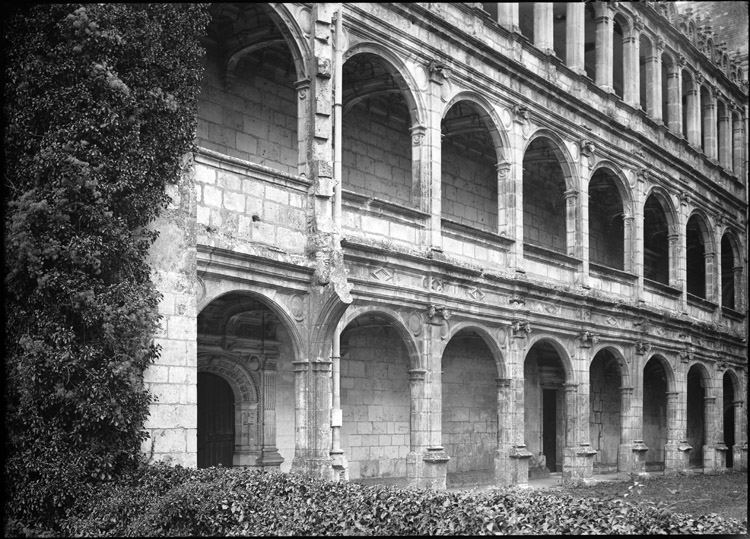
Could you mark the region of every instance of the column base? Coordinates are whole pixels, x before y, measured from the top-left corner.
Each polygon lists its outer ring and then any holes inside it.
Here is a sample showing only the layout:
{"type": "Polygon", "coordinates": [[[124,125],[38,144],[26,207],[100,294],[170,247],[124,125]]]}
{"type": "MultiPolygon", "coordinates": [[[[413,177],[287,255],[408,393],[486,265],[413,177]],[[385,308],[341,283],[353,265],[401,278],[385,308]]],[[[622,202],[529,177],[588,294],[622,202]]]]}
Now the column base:
{"type": "Polygon", "coordinates": [[[741,445],[735,445],[733,448],[733,469],[740,471],[747,471],[748,467],[748,445],[749,444],[745,443],[741,445]]]}
{"type": "Polygon", "coordinates": [[[410,486],[421,488],[429,488],[443,491],[446,487],[447,471],[447,464],[450,458],[442,447],[433,447],[421,452],[410,452],[407,456],[407,479],[410,486]]]}
{"type": "Polygon", "coordinates": [[[704,473],[720,473],[726,470],[726,455],[729,448],[723,443],[712,445],[705,445],[702,447],[703,453],[703,465],[704,473]]]}
{"type": "Polygon", "coordinates": [[[684,474],[689,468],[689,452],[694,448],[686,441],[668,442],[665,446],[665,452],[664,471],[665,475],[684,474]]]}
{"type": "Polygon", "coordinates": [[[642,475],[646,473],[646,455],[649,448],[646,445],[642,440],[635,440],[633,443],[619,444],[618,453],[618,472],[631,475],[642,475]]]}
{"type": "Polygon", "coordinates": [[[349,471],[348,462],[342,449],[337,451],[331,451],[330,455],[332,464],[331,464],[333,471],[333,481],[349,481],[349,471]]]}
{"type": "Polygon", "coordinates": [[[291,471],[307,476],[328,480],[332,480],[332,474],[331,457],[309,457],[295,456],[292,462],[291,471]]]}
{"type": "Polygon", "coordinates": [[[581,444],[580,446],[563,448],[563,469],[562,480],[563,486],[574,486],[583,484],[589,478],[593,475],[593,459],[597,452],[588,444],[581,444]]]}

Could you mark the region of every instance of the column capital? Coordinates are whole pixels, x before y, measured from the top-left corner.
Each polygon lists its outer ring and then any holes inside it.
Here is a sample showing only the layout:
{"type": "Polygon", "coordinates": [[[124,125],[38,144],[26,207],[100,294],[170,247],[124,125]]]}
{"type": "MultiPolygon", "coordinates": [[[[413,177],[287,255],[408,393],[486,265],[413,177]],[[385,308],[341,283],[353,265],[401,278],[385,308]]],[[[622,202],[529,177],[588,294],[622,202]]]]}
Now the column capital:
{"type": "Polygon", "coordinates": [[[409,378],[411,382],[423,381],[425,379],[425,375],[427,371],[424,369],[412,369],[407,371],[409,378]]]}

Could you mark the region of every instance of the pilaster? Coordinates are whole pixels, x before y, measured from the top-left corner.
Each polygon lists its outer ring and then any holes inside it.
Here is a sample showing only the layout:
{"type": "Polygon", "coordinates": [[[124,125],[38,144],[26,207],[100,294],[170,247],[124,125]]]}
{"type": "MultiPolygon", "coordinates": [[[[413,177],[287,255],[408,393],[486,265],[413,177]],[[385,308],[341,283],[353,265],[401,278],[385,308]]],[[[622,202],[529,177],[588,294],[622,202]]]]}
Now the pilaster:
{"type": "Polygon", "coordinates": [[[584,58],[585,30],[585,3],[581,2],[568,2],[566,10],[566,65],[576,73],[585,75],[584,58]]]}

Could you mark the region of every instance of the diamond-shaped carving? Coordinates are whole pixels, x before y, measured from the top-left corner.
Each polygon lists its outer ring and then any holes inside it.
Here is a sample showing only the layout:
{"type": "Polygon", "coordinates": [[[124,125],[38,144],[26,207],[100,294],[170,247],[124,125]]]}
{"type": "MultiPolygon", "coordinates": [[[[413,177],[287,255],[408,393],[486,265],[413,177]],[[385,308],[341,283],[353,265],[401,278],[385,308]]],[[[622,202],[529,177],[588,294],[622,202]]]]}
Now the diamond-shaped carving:
{"type": "Polygon", "coordinates": [[[371,271],[370,273],[376,280],[387,282],[393,279],[394,272],[384,267],[380,267],[371,271]]]}

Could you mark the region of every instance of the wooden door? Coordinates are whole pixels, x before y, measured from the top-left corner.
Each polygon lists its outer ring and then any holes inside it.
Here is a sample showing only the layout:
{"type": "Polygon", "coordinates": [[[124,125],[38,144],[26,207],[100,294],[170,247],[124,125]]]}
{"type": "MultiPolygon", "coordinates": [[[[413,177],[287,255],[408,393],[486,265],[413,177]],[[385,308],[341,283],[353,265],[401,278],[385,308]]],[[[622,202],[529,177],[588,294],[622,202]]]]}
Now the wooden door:
{"type": "Polygon", "coordinates": [[[198,401],[197,448],[197,462],[198,468],[205,468],[220,465],[231,468],[234,448],[234,394],[228,383],[219,376],[209,373],[198,373],[197,397],[198,401]]]}

